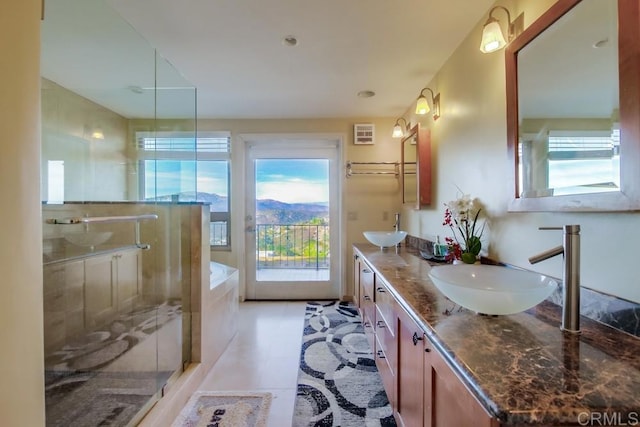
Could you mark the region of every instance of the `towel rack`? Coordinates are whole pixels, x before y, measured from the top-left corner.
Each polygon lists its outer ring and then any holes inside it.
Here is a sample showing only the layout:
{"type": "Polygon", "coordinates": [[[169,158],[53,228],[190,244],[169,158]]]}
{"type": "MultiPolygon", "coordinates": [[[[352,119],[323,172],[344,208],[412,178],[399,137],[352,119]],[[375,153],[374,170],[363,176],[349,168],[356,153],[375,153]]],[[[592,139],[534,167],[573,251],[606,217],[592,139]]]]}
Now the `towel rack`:
{"type": "Polygon", "coordinates": [[[74,224],[87,224],[87,228],[89,223],[104,223],[127,222],[135,222],[135,246],[146,251],[150,249],[150,244],[141,243],[140,236],[140,221],[145,220],[154,220],[158,219],[158,214],[142,214],[140,215],[106,216],[98,217],[72,217],[60,219],[53,218],[46,220],[46,223],[51,224],[67,225],[74,224]]]}
{"type": "Polygon", "coordinates": [[[155,219],[159,218],[157,214],[143,214],[141,215],[117,216],[89,217],[74,217],[59,219],[52,218],[46,220],[46,223],[51,224],[78,224],[101,223],[123,222],[132,221],[136,221],[155,219]]]}
{"type": "Polygon", "coordinates": [[[398,178],[399,174],[399,162],[360,162],[346,161],[346,177],[348,178],[354,175],[393,175],[398,178]],[[383,168],[379,170],[378,166],[382,166],[383,168]],[[360,168],[359,166],[365,166],[360,168]],[[354,165],[356,166],[354,170],[354,165]]]}

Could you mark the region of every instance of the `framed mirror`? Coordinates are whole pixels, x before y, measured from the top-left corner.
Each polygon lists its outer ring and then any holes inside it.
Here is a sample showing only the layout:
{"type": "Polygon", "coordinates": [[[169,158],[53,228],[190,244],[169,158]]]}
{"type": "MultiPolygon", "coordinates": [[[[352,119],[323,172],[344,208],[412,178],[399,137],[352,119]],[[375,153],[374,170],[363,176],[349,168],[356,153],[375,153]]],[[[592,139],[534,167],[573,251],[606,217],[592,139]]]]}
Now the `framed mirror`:
{"type": "Polygon", "coordinates": [[[506,77],[508,155],[512,173],[510,211],[615,211],[640,210],[640,6],[638,0],[598,1],[560,0],[509,44],[505,52],[506,77]]]}
{"type": "Polygon", "coordinates": [[[416,124],[401,141],[401,187],[403,204],[412,204],[416,210],[431,204],[431,158],[430,135],[428,129],[421,128],[420,124],[416,124]]]}

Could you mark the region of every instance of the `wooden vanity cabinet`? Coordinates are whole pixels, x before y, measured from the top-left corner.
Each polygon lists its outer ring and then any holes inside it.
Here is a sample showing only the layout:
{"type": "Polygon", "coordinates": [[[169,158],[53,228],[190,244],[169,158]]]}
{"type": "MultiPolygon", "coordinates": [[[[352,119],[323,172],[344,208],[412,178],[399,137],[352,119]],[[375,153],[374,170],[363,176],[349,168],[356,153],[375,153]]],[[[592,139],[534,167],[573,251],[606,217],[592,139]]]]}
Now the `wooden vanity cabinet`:
{"type": "Polygon", "coordinates": [[[374,354],[376,350],[375,339],[375,320],[374,285],[375,279],[373,270],[359,257],[355,262],[355,266],[358,272],[358,281],[355,286],[360,290],[358,291],[359,299],[358,304],[364,330],[370,346],[374,354]]]}
{"type": "Polygon", "coordinates": [[[398,363],[397,372],[397,395],[395,412],[398,425],[403,427],[424,426],[423,420],[427,419],[424,414],[430,413],[430,399],[425,394],[426,389],[423,383],[425,366],[428,360],[429,353],[425,353],[425,349],[431,350],[425,346],[426,339],[422,330],[402,307],[398,307],[397,316],[398,363]]]}
{"type": "Polygon", "coordinates": [[[395,315],[396,309],[396,301],[389,291],[388,287],[379,276],[375,276],[375,288],[374,295],[376,320],[375,325],[376,349],[375,353],[376,359],[376,365],[380,374],[387,396],[392,407],[395,408],[396,404],[396,393],[397,349],[397,324],[395,315]]]}
{"type": "Polygon", "coordinates": [[[499,427],[500,423],[488,413],[476,398],[460,379],[440,353],[433,349],[425,354],[424,389],[425,398],[430,402],[425,407],[424,417],[425,421],[424,427],[432,427],[468,426],[481,427],[499,427]]]}
{"type": "Polygon", "coordinates": [[[391,287],[382,276],[376,275],[366,261],[359,253],[354,258],[354,274],[357,299],[363,321],[364,328],[375,356],[376,364],[393,410],[398,425],[404,427],[449,427],[454,426],[499,427],[500,423],[489,414],[426,335],[425,331],[395,297],[391,287]]]}

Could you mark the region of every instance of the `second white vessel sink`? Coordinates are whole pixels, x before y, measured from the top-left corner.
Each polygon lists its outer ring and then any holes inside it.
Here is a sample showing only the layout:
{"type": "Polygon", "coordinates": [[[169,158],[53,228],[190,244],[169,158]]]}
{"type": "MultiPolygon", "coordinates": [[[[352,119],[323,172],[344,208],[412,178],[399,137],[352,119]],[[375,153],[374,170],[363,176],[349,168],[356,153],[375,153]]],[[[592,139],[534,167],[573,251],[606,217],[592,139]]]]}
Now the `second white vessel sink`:
{"type": "Polygon", "coordinates": [[[558,284],[556,280],[547,276],[533,272],[497,266],[474,264],[436,266],[430,270],[429,275],[435,286],[452,301],[477,313],[493,315],[503,315],[519,313],[538,304],[550,296],[558,284]]]}
{"type": "Polygon", "coordinates": [[[403,240],[404,240],[407,235],[407,231],[395,231],[391,232],[381,231],[365,231],[363,233],[366,239],[371,243],[382,248],[395,246],[403,240]]]}

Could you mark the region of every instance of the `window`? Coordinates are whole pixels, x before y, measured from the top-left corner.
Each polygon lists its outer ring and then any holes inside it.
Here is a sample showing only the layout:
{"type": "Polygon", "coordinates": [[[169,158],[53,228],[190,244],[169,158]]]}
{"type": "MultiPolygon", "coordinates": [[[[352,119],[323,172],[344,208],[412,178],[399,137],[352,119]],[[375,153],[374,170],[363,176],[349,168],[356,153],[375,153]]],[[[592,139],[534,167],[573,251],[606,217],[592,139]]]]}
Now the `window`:
{"type": "Polygon", "coordinates": [[[549,188],[556,188],[555,195],[570,194],[589,192],[619,191],[620,186],[619,169],[619,128],[611,131],[550,131],[548,141],[549,181],[549,188]]]}
{"type": "Polygon", "coordinates": [[[199,132],[195,137],[193,133],[160,132],[156,133],[139,132],[137,136],[137,146],[140,182],[140,193],[143,200],[164,201],[200,201],[209,203],[211,211],[210,244],[212,248],[223,249],[230,249],[230,217],[229,213],[230,199],[230,134],[226,132],[199,132]]]}

